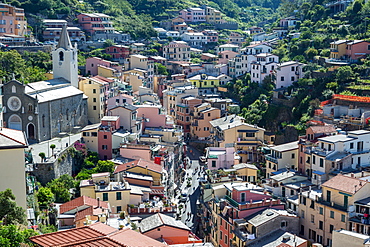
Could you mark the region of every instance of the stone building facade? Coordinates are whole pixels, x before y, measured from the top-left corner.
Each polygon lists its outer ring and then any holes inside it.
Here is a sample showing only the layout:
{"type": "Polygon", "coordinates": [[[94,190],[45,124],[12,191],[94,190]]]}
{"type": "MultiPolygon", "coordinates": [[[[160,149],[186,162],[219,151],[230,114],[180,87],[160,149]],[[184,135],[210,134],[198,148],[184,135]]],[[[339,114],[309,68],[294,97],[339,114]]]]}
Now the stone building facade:
{"type": "Polygon", "coordinates": [[[64,25],[58,45],[52,53],[53,61],[53,69],[54,79],[30,83],[26,85],[14,79],[4,84],[2,88],[3,92],[4,120],[4,125],[9,128],[24,131],[29,141],[44,141],[55,137],[59,137],[61,132],[70,133],[78,127],[83,127],[88,124],[87,113],[87,98],[82,91],[77,88],[78,84],[77,57],[77,48],[71,44],[66,27],[64,25]]]}

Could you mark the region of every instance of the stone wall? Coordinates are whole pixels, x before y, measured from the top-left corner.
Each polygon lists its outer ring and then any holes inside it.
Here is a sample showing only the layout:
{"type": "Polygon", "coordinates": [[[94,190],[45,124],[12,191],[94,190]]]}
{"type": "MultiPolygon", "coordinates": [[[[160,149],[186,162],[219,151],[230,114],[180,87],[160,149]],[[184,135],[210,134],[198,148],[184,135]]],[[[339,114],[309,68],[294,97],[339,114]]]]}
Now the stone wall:
{"type": "Polygon", "coordinates": [[[62,175],[67,174],[72,176],[74,168],[74,159],[69,151],[70,147],[65,149],[61,152],[56,155],[55,158],[53,157],[48,161],[41,163],[35,163],[34,166],[33,174],[42,185],[44,185],[54,179],[58,178],[62,175]]]}

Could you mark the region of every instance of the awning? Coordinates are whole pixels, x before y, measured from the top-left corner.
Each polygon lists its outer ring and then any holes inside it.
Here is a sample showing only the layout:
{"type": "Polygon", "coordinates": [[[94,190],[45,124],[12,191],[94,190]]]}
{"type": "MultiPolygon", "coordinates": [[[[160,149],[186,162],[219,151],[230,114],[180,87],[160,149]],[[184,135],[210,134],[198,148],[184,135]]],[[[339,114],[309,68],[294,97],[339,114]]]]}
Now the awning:
{"type": "Polygon", "coordinates": [[[155,195],[164,195],[164,191],[162,190],[152,189],[152,193],[151,191],[150,194],[155,195]]]}
{"type": "Polygon", "coordinates": [[[316,174],[320,176],[325,175],[325,172],[318,171],[314,171],[311,173],[316,174]]]}

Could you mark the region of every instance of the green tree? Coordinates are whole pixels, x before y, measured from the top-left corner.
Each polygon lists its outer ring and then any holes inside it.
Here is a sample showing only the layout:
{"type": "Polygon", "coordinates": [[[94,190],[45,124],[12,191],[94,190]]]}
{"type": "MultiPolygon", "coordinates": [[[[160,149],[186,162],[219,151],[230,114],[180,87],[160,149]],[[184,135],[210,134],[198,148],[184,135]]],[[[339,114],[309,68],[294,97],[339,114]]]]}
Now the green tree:
{"type": "Polygon", "coordinates": [[[52,155],[54,155],[54,150],[56,147],[56,145],[55,144],[51,144],[50,147],[51,150],[52,148],[52,155]]]}
{"type": "Polygon", "coordinates": [[[115,44],[113,40],[109,39],[107,39],[108,40],[105,40],[104,45],[105,49],[107,47],[113,46],[115,44]]]}
{"type": "Polygon", "coordinates": [[[36,195],[38,202],[40,206],[40,207],[44,208],[48,208],[50,204],[54,202],[55,200],[54,194],[52,192],[50,188],[46,187],[40,187],[36,195]]]}
{"type": "Polygon", "coordinates": [[[99,160],[97,165],[95,169],[93,170],[97,173],[106,172],[110,172],[111,174],[114,170],[115,164],[111,161],[103,161],[99,160]]]}
{"type": "Polygon", "coordinates": [[[12,189],[6,189],[5,191],[1,191],[0,194],[0,221],[4,221],[3,222],[4,225],[15,224],[25,224],[26,222],[26,216],[25,211],[22,207],[18,206],[17,205],[15,201],[15,197],[11,190],[12,189]]]}
{"type": "Polygon", "coordinates": [[[168,75],[168,72],[166,66],[165,66],[160,63],[155,63],[155,67],[157,70],[157,74],[162,75],[168,75]]]}
{"type": "Polygon", "coordinates": [[[307,58],[307,59],[311,60],[316,56],[318,55],[318,51],[314,48],[308,48],[305,52],[305,54],[307,58]]]}
{"type": "Polygon", "coordinates": [[[347,83],[351,81],[354,78],[355,74],[350,66],[342,66],[344,67],[339,67],[336,71],[335,78],[336,78],[338,82],[343,83],[347,83]]]}
{"type": "Polygon", "coordinates": [[[39,158],[40,157],[42,162],[44,162],[46,155],[44,152],[40,152],[39,154],[39,158]]]}
{"type": "Polygon", "coordinates": [[[21,230],[21,226],[11,225],[2,225],[4,226],[0,226],[0,244],[1,246],[14,247],[18,247],[22,245],[20,244],[30,244],[28,238],[38,235],[37,232],[31,229],[25,229],[21,230]]]}

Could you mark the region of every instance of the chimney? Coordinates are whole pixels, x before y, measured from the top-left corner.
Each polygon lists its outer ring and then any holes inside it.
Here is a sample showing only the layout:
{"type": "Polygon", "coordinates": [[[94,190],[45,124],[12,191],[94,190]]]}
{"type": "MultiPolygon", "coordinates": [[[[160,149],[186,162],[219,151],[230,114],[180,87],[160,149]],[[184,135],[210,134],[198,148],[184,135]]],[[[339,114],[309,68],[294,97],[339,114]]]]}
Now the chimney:
{"type": "Polygon", "coordinates": [[[97,198],[97,202],[98,202],[97,208],[100,208],[101,207],[100,202],[100,198],[97,198]]]}
{"type": "Polygon", "coordinates": [[[364,177],[364,171],[361,172],[361,177],[364,177]]]}
{"type": "Polygon", "coordinates": [[[354,173],[351,173],[351,177],[354,178],[354,173]]]}

